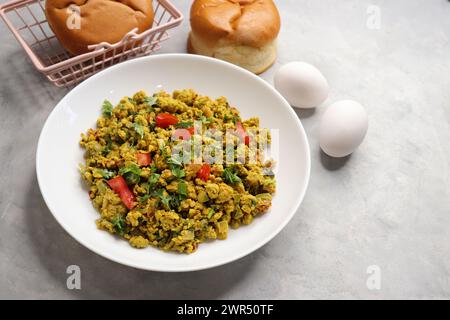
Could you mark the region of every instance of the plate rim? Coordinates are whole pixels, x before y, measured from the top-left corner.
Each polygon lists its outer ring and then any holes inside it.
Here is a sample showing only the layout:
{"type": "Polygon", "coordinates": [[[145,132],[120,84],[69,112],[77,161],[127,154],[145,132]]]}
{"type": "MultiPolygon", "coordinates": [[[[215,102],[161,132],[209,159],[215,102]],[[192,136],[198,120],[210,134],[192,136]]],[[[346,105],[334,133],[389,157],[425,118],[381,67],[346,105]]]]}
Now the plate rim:
{"type": "Polygon", "coordinates": [[[160,54],[136,58],[115,65],[101,71],[89,78],[79,84],[67,93],[59,100],[46,119],[39,135],[36,153],[36,170],[37,180],[40,192],[48,209],[54,218],[63,229],[76,241],[94,253],[102,257],[120,264],[126,266],[141,270],[160,272],[189,272],[209,269],[221,266],[238,260],[256,251],[268,243],[280,233],[292,219],[297,212],[306,194],[310,180],[311,166],[311,154],[309,142],[306,132],[299,118],[293,109],[282,95],[272,86],[267,81],[245,69],[225,61],[209,57],[182,53],[170,53],[168,54],[160,54]],[[44,137],[52,118],[63,105],[65,100],[69,99],[76,91],[85,86],[87,86],[101,76],[129,64],[134,64],[146,60],[166,59],[175,58],[199,60],[207,61],[212,63],[221,64],[238,72],[245,73],[256,81],[260,83],[283,101],[283,107],[287,109],[290,115],[295,121],[301,132],[306,154],[305,173],[305,178],[300,190],[302,191],[291,211],[287,214],[287,218],[272,231],[269,236],[263,238],[255,243],[246,250],[238,254],[214,263],[204,263],[197,266],[180,269],[162,269],[157,267],[143,266],[136,263],[123,261],[110,254],[98,250],[70,231],[70,227],[63,222],[62,219],[55,214],[50,201],[44,193],[42,187],[44,178],[40,174],[40,167],[41,151],[44,137]]]}

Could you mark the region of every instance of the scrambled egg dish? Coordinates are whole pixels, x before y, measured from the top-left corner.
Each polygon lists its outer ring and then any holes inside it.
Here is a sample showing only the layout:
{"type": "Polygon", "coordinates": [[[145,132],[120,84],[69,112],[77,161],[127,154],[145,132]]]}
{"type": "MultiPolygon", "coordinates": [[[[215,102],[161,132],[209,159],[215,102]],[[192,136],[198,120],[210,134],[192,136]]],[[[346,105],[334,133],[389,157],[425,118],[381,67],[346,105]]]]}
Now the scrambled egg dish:
{"type": "Polygon", "coordinates": [[[229,227],[234,228],[251,223],[255,217],[267,211],[270,207],[276,184],[272,170],[273,162],[264,160],[262,147],[270,144],[270,135],[267,129],[259,128],[259,118],[253,118],[243,121],[237,109],[230,106],[224,96],[214,100],[190,90],[177,90],[171,95],[165,92],[159,92],[150,97],[141,91],[130,97],[125,97],[115,106],[107,100],[103,101],[102,114],[98,119],[96,129],[89,129],[82,137],[80,144],[85,150],[85,164],[80,165],[82,177],[89,186],[89,197],[101,216],[96,222],[98,228],[109,232],[125,239],[135,248],[153,246],[168,251],[193,253],[201,242],[217,239],[226,239],[229,227]]]}

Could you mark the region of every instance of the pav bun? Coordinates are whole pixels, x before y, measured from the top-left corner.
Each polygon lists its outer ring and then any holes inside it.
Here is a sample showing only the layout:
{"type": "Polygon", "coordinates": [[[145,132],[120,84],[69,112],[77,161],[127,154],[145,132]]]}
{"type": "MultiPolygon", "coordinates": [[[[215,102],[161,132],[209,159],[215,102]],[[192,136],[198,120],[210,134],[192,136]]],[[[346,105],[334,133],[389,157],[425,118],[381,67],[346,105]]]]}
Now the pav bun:
{"type": "Polygon", "coordinates": [[[236,64],[257,74],[261,73],[273,64],[276,58],[276,41],[280,28],[280,18],[277,8],[272,0],[195,0],[191,8],[190,16],[191,30],[188,41],[188,52],[214,57],[236,64]]]}
{"type": "Polygon", "coordinates": [[[75,55],[88,52],[88,46],[102,42],[115,43],[121,40],[131,29],[138,28],[138,34],[152,27],[154,15],[152,0],[88,0],[47,0],[45,5],[47,21],[58,39],[66,50],[75,55]],[[76,17],[77,12],[70,9],[69,5],[75,5],[79,10],[79,28],[69,25],[76,17]]]}

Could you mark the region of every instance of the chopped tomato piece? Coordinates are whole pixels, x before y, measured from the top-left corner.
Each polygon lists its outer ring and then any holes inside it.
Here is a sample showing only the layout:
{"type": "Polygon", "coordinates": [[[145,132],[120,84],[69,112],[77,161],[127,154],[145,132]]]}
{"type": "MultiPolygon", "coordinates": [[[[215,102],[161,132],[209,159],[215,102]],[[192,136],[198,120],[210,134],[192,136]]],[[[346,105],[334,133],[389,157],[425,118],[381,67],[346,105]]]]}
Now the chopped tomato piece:
{"type": "Polygon", "coordinates": [[[197,178],[198,178],[206,182],[209,178],[210,176],[211,168],[209,164],[207,163],[206,163],[202,165],[200,169],[197,173],[197,178]]]}
{"type": "Polygon", "coordinates": [[[191,127],[187,128],[187,129],[191,135],[194,135],[195,129],[194,127],[191,127]]]}
{"type": "Polygon", "coordinates": [[[138,153],[137,156],[137,161],[138,165],[142,166],[146,166],[150,165],[151,161],[151,158],[150,153],[138,153]]]}
{"type": "Polygon", "coordinates": [[[179,139],[185,140],[189,140],[192,134],[191,133],[189,129],[188,129],[178,128],[180,129],[176,129],[172,134],[172,137],[174,140],[179,139]]]}
{"type": "Polygon", "coordinates": [[[118,176],[114,178],[107,181],[108,185],[110,186],[113,191],[117,193],[127,208],[131,210],[134,207],[135,203],[135,198],[132,192],[126,183],[125,179],[121,176],[118,176]]]}
{"type": "Polygon", "coordinates": [[[156,126],[162,128],[166,128],[172,125],[174,125],[178,123],[179,122],[178,118],[174,116],[171,114],[165,113],[161,113],[163,114],[158,114],[156,117],[156,126]]]}
{"type": "Polygon", "coordinates": [[[128,188],[127,184],[126,184],[125,180],[122,176],[118,176],[114,178],[107,181],[108,184],[111,188],[114,191],[119,194],[120,193],[126,188],[128,188]]]}
{"type": "Polygon", "coordinates": [[[247,133],[241,122],[237,122],[236,125],[236,130],[238,134],[247,146],[250,142],[250,137],[247,133]]]}
{"type": "Polygon", "coordinates": [[[131,190],[129,188],[125,190],[120,194],[119,195],[122,201],[129,210],[131,210],[135,205],[135,197],[131,190]]]}

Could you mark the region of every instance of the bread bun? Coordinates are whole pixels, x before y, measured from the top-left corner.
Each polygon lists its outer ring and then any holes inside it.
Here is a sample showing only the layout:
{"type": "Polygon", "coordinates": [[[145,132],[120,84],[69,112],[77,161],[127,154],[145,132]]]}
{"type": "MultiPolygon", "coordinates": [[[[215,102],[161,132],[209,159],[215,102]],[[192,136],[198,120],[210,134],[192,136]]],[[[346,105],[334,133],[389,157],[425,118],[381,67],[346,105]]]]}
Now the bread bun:
{"type": "Polygon", "coordinates": [[[138,28],[139,33],[151,28],[153,23],[154,13],[152,4],[152,0],[118,0],[114,1],[108,0],[46,0],[46,18],[51,28],[62,45],[71,53],[75,55],[88,52],[88,46],[102,42],[115,43],[121,40],[131,29],[138,28]],[[79,7],[79,28],[70,27],[71,15],[75,14],[69,8],[70,4],[79,7]]]}
{"type": "Polygon", "coordinates": [[[276,41],[280,28],[280,18],[277,8],[272,0],[195,0],[191,8],[190,16],[191,30],[188,42],[188,52],[213,57],[231,62],[258,74],[264,71],[272,65],[276,58],[276,41]]]}

